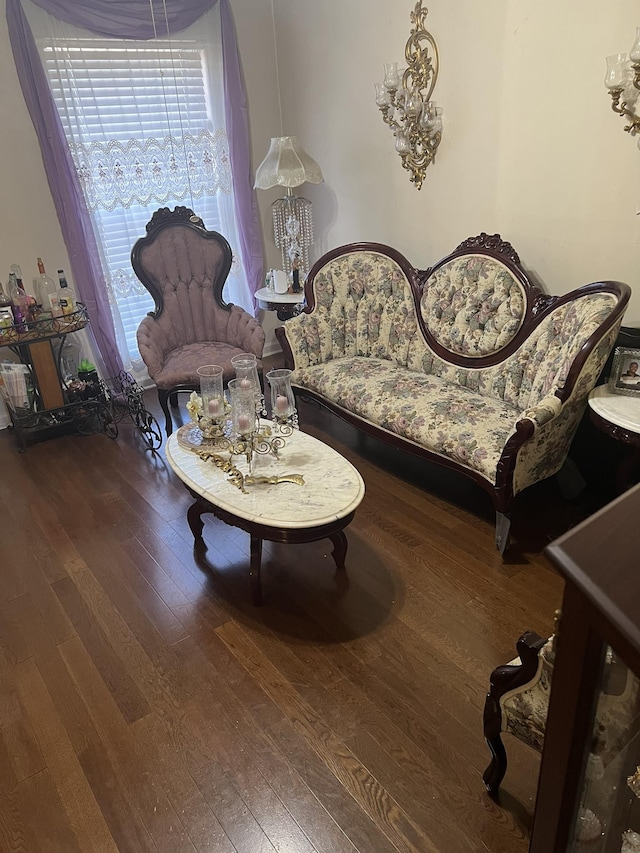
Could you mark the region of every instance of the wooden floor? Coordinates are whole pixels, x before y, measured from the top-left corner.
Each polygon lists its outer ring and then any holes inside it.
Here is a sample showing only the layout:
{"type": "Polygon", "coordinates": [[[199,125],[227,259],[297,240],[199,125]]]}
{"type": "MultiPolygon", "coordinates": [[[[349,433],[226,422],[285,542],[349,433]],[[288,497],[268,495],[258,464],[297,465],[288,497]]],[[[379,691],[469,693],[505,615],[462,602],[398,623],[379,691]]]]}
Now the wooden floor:
{"type": "Polygon", "coordinates": [[[185,515],[191,499],[160,455],[151,455],[126,421],[115,442],[103,435],[64,437],[33,444],[21,455],[9,430],[0,431],[0,851],[131,851],[277,853],[433,853],[525,853],[535,799],[538,756],[517,742],[507,741],[510,760],[500,805],[487,798],[480,776],[489,759],[482,735],[482,711],[490,670],[513,657],[515,640],[526,629],[549,634],[562,585],[542,554],[543,546],[582,517],[580,507],[564,502],[552,481],[522,495],[513,529],[517,543],[504,563],[494,549],[490,500],[474,484],[370,441],[328,414],[305,404],[299,413],[303,428],[335,447],[360,469],[368,491],[349,529],[348,582],[337,582],[329,541],[297,546],[265,545],[263,564],[264,607],[253,608],[248,593],[248,535],[205,516],[206,557],[195,555],[185,515]]]}

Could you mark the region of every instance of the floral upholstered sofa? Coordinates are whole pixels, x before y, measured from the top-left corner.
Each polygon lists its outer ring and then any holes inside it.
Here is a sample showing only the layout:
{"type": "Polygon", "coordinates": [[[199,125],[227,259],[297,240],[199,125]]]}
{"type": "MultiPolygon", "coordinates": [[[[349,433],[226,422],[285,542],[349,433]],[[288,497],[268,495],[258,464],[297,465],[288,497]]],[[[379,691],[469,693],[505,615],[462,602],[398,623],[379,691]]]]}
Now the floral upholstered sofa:
{"type": "Polygon", "coordinates": [[[496,544],[502,553],[507,545],[513,497],[522,489],[556,473],[562,467],[588,397],[614,343],[631,292],[626,283],[598,282],[559,297],[545,295],[529,281],[512,246],[494,234],[467,239],[451,254],[425,271],[416,270],[395,248],[373,243],[350,244],[331,251],[318,261],[305,281],[306,309],[276,331],[292,374],[295,393],[319,401],[348,421],[384,440],[469,475],[491,493],[496,511],[496,544]]]}

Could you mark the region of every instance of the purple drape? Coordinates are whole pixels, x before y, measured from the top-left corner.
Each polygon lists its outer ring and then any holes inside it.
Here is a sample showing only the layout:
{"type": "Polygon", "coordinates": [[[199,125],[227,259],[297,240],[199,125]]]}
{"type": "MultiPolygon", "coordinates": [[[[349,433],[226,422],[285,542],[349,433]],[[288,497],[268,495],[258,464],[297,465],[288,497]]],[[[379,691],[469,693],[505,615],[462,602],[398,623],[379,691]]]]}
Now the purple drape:
{"type": "MultiPolygon", "coordinates": [[[[242,259],[252,295],[262,284],[262,258],[259,215],[251,175],[247,106],[232,14],[228,0],[154,0],[151,7],[148,0],[32,0],[41,8],[62,20],[109,37],[148,39],[154,36],[153,10],[156,34],[173,33],[186,28],[216,4],[220,3],[225,98],[225,111],[242,259]]],[[[79,296],[86,303],[92,322],[92,331],[109,376],[114,376],[122,369],[122,361],[116,345],[114,326],[93,229],[64,133],[30,28],[19,0],[7,0],[7,19],[10,38],[20,84],[40,143],[44,166],[63,234],[79,296]]]]}

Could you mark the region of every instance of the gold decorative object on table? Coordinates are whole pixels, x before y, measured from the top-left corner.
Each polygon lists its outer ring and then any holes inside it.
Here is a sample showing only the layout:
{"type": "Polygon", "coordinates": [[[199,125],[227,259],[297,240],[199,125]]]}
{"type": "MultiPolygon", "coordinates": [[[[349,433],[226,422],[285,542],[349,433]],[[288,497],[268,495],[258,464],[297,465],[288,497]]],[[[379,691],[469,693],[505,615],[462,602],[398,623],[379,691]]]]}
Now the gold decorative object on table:
{"type": "Polygon", "coordinates": [[[240,470],[232,464],[231,459],[225,459],[219,455],[203,448],[192,447],[192,451],[206,461],[211,461],[219,468],[229,475],[229,481],[243,492],[246,492],[244,485],[244,476],[240,470]]]}
{"type": "Polygon", "coordinates": [[[640,27],[636,27],[636,38],[627,58],[627,54],[619,54],[606,57],[607,69],[604,83],[612,99],[612,110],[628,119],[629,123],[623,129],[633,135],[640,133],[640,116],[635,110],[637,101],[640,94],[640,27]]]}
{"type": "Polygon", "coordinates": [[[275,485],[283,483],[292,483],[298,485],[304,485],[304,477],[300,474],[283,474],[285,475],[273,476],[255,476],[247,475],[244,479],[244,483],[247,485],[253,485],[264,484],[275,485]]]}
{"type": "Polygon", "coordinates": [[[405,48],[407,66],[401,77],[396,62],[385,64],[385,77],[383,82],[376,85],[376,103],[381,111],[384,122],[392,129],[395,139],[395,149],[401,158],[403,167],[412,173],[411,181],[419,190],[424,180],[427,168],[433,161],[442,136],[442,109],[431,100],[439,72],[439,56],[435,38],[424,28],[428,11],[422,7],[422,1],[418,0],[410,18],[413,27],[405,48]]]}

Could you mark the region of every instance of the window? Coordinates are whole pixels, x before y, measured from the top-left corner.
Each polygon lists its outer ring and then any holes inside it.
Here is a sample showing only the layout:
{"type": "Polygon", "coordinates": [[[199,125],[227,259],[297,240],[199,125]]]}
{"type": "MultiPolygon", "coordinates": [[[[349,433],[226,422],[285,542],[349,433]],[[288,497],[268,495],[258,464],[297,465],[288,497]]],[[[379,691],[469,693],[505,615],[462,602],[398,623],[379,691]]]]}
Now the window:
{"type": "Polygon", "coordinates": [[[136,331],[141,320],[154,304],[129,265],[131,249],[157,207],[183,204],[194,209],[208,229],[220,231],[230,242],[235,260],[225,288],[225,298],[252,312],[250,289],[238,260],[238,242],[222,93],[222,64],[218,39],[184,31],[179,38],[136,41],[101,39],[58,21],[59,32],[37,39],[43,58],[43,63],[94,225],[121,355],[126,365],[137,373],[144,369],[137,350],[136,331]]]}

